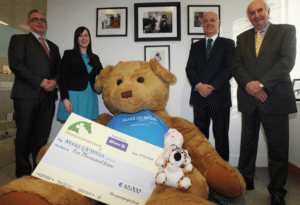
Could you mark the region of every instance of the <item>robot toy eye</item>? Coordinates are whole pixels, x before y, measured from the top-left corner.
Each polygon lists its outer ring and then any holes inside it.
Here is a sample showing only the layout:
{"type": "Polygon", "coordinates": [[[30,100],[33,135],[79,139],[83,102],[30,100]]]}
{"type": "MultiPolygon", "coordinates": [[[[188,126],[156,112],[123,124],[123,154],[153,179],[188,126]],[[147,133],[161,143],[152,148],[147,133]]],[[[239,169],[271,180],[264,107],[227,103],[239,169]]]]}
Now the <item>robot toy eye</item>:
{"type": "Polygon", "coordinates": [[[144,82],[144,78],[143,77],[139,77],[137,80],[137,82],[142,83],[144,82]]]}
{"type": "Polygon", "coordinates": [[[120,78],[117,82],[117,85],[119,85],[123,83],[123,82],[120,78]]]}

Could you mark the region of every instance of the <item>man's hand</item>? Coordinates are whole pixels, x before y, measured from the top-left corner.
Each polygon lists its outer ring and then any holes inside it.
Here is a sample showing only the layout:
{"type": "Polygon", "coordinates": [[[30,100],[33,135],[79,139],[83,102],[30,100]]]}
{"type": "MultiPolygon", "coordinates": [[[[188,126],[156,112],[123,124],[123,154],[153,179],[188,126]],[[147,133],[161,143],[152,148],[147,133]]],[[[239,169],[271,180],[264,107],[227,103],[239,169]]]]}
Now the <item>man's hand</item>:
{"type": "Polygon", "coordinates": [[[40,87],[44,88],[44,90],[49,91],[53,91],[57,85],[57,82],[54,80],[52,80],[44,79],[40,85],[40,87]]]}
{"type": "Polygon", "coordinates": [[[262,89],[260,86],[260,82],[258,81],[252,81],[247,84],[245,89],[249,95],[254,96],[259,92],[263,90],[262,89]]]}
{"type": "Polygon", "coordinates": [[[201,96],[206,98],[207,97],[212,93],[213,89],[214,88],[210,85],[206,84],[201,83],[203,84],[198,84],[196,87],[197,90],[201,96]]]}
{"type": "Polygon", "coordinates": [[[256,93],[255,97],[263,102],[265,102],[266,101],[268,96],[267,95],[264,90],[259,91],[258,93],[256,93]]]}
{"type": "Polygon", "coordinates": [[[72,104],[68,99],[64,99],[63,101],[63,105],[66,111],[70,113],[72,113],[73,112],[72,107],[73,109],[72,104]]]}
{"type": "Polygon", "coordinates": [[[45,90],[45,88],[48,84],[48,79],[44,79],[40,85],[40,87],[44,88],[45,90]]]}
{"type": "Polygon", "coordinates": [[[48,80],[47,86],[44,88],[46,91],[53,91],[57,85],[57,82],[54,80],[48,80]]]}

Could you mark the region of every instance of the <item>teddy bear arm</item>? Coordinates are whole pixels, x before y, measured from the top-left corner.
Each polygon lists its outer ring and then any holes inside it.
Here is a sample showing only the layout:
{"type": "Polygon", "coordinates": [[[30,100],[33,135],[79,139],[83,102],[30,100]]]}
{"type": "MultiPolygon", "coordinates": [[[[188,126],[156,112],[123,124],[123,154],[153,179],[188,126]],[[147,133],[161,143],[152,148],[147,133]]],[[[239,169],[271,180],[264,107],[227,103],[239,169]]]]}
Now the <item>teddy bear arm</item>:
{"type": "Polygon", "coordinates": [[[192,164],[188,164],[184,166],[186,167],[183,168],[184,173],[187,173],[193,170],[193,165],[192,164]]]}
{"type": "Polygon", "coordinates": [[[183,148],[188,150],[192,159],[193,166],[197,168],[205,177],[207,181],[208,185],[220,193],[228,197],[238,197],[242,196],[245,190],[245,183],[243,178],[239,171],[227,162],[222,159],[210,143],[199,129],[192,123],[184,119],[177,117],[172,117],[167,125],[176,129],[183,135],[184,141],[183,148]]]}
{"type": "Polygon", "coordinates": [[[107,113],[104,113],[98,116],[100,117],[96,118],[98,119],[92,120],[100,124],[107,126],[107,125],[111,120],[113,117],[112,115],[111,117],[111,115],[107,113]]]}

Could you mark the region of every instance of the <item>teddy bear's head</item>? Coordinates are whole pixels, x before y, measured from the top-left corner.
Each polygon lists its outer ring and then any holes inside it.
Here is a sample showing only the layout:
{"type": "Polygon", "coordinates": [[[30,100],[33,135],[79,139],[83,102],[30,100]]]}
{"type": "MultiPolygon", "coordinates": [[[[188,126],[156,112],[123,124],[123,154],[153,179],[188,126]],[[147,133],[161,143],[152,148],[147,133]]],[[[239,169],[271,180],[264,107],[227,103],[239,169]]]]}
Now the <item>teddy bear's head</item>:
{"type": "Polygon", "coordinates": [[[171,150],[168,155],[168,163],[170,163],[171,164],[173,168],[183,168],[187,165],[191,163],[191,158],[189,152],[187,150],[180,148],[175,145],[172,145],[170,150],[171,150]]]}
{"type": "Polygon", "coordinates": [[[155,59],[151,59],[150,62],[138,61],[132,61],[119,63],[115,66],[110,65],[103,69],[96,80],[94,88],[97,93],[101,93],[105,104],[109,111],[115,115],[123,113],[135,113],[144,110],[163,110],[167,103],[169,96],[169,85],[176,84],[176,76],[171,73],[160,65],[155,59]]]}
{"type": "Polygon", "coordinates": [[[171,128],[165,133],[164,138],[165,136],[164,141],[164,149],[169,149],[171,145],[176,145],[176,146],[181,148],[183,144],[183,138],[182,134],[175,129],[173,128],[171,128]]]}

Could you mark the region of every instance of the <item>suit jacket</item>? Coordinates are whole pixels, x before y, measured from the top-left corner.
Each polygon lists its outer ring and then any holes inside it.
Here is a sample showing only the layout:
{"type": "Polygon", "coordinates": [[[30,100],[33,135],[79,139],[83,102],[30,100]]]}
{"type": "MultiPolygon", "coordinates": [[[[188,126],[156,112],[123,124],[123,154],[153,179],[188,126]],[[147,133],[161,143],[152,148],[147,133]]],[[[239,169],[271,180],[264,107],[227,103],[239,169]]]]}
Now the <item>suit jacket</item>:
{"type": "Polygon", "coordinates": [[[202,97],[194,87],[199,83],[210,84],[214,89],[210,96],[206,97],[213,105],[217,110],[223,107],[232,107],[231,98],[231,86],[229,81],[232,76],[232,72],[231,68],[232,58],[235,48],[235,44],[233,40],[220,37],[217,37],[213,45],[209,59],[207,61],[206,54],[206,43],[205,38],[199,41],[192,44],[191,47],[189,57],[187,64],[186,69],[187,76],[192,87],[191,92],[190,100],[190,104],[197,106],[202,106],[205,102],[205,98],[202,97]]]}
{"type": "Polygon", "coordinates": [[[251,113],[257,110],[262,113],[275,115],[286,114],[297,112],[295,97],[292,86],[290,75],[295,63],[296,47],[296,31],[294,26],[290,25],[280,25],[270,24],[257,57],[255,53],[255,28],[251,29],[241,34],[237,38],[237,45],[232,64],[233,74],[238,84],[237,99],[238,97],[238,109],[240,112],[251,113]],[[268,97],[264,103],[252,96],[248,94],[245,90],[246,85],[250,82],[256,80],[263,84],[266,93],[268,97]]]}
{"type": "Polygon", "coordinates": [[[55,44],[48,40],[47,40],[50,50],[50,57],[49,59],[46,52],[37,38],[31,33],[27,34],[17,35],[12,36],[9,44],[8,55],[9,66],[12,71],[15,75],[15,79],[11,94],[11,98],[35,99],[52,98],[57,98],[57,91],[55,88],[53,91],[49,92],[40,87],[40,85],[45,78],[49,80],[52,79],[56,80],[58,83],[58,69],[61,58],[60,56],[59,49],[55,44]]]}
{"type": "Polygon", "coordinates": [[[88,85],[88,81],[90,84],[93,90],[94,90],[95,79],[96,77],[103,68],[98,56],[94,54],[93,54],[96,61],[95,63],[96,63],[92,70],[90,74],[88,74],[87,68],[83,60],[81,55],[77,55],[74,50],[66,50],[64,53],[61,64],[60,65],[60,75],[59,86],[60,90],[61,100],[66,99],[70,98],[69,97],[68,91],[70,90],[75,91],[82,91],[86,89],[88,85]]]}

